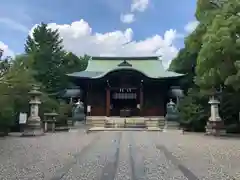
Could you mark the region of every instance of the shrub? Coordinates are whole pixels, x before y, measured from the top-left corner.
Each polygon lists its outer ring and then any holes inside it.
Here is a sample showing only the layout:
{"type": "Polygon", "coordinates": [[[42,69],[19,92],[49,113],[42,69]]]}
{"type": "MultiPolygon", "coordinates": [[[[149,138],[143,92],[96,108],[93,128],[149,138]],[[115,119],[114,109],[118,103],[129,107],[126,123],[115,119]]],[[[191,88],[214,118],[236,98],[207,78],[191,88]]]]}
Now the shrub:
{"type": "Polygon", "coordinates": [[[68,119],[71,115],[71,105],[64,102],[61,102],[59,106],[57,120],[57,125],[59,126],[63,126],[67,125],[67,121],[68,119]]]}
{"type": "Polygon", "coordinates": [[[229,133],[240,133],[240,124],[233,124],[226,126],[226,132],[229,133]]]}
{"type": "Polygon", "coordinates": [[[205,106],[202,104],[207,104],[207,103],[206,99],[202,99],[202,98],[197,90],[195,90],[191,89],[185,97],[181,100],[179,104],[180,119],[180,124],[189,130],[189,129],[193,131],[204,131],[205,129],[206,122],[209,116],[209,111],[208,106],[203,107],[205,106]]]}
{"type": "Polygon", "coordinates": [[[0,132],[6,132],[6,134],[8,130],[14,123],[14,114],[13,101],[9,96],[5,96],[3,95],[0,99],[0,108],[1,106],[0,111],[0,132]]]}

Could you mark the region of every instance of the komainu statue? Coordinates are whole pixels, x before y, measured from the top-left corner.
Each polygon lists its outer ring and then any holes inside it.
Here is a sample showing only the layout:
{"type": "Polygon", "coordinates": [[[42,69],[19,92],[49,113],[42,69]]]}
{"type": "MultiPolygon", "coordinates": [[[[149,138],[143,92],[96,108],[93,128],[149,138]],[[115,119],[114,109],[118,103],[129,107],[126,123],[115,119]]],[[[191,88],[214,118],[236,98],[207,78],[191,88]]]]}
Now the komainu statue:
{"type": "Polygon", "coordinates": [[[167,103],[166,109],[167,113],[166,111],[166,115],[165,117],[166,121],[179,121],[179,114],[178,109],[176,105],[172,100],[171,98],[169,103],[167,103]]]}
{"type": "Polygon", "coordinates": [[[72,109],[72,117],[73,121],[81,121],[85,120],[84,106],[82,102],[80,100],[75,104],[74,105],[72,109]]]}

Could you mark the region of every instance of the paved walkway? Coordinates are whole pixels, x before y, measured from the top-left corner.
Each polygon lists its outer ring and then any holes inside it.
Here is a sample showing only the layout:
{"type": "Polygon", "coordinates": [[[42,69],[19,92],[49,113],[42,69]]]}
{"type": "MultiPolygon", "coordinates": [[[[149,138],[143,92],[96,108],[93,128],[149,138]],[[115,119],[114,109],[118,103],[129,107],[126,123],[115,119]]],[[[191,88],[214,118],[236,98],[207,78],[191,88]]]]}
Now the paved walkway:
{"type": "Polygon", "coordinates": [[[0,180],[39,180],[43,179],[48,180],[80,180],[156,180],[158,179],[165,180],[173,179],[178,180],[232,180],[240,179],[240,139],[214,138],[196,134],[187,134],[183,135],[178,132],[142,132],[138,131],[134,132],[95,132],[87,134],[81,130],[77,132],[65,132],[53,134],[49,134],[45,136],[31,138],[9,137],[0,139],[0,180]]]}

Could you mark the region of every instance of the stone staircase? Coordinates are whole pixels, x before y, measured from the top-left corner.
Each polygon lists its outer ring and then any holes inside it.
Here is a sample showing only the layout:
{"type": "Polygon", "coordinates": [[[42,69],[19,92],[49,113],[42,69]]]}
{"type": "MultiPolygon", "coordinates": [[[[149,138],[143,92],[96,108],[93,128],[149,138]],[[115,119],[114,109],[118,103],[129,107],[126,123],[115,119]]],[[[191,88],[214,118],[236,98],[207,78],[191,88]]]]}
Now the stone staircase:
{"type": "Polygon", "coordinates": [[[168,129],[179,129],[179,127],[180,127],[178,122],[173,121],[170,121],[166,122],[165,126],[166,124],[165,128],[168,129]]]}
{"type": "Polygon", "coordinates": [[[106,117],[105,122],[105,123],[104,127],[107,128],[124,128],[125,126],[125,120],[124,118],[116,117],[106,117]]]}
{"type": "Polygon", "coordinates": [[[165,118],[164,117],[160,117],[158,120],[158,125],[160,129],[163,129],[165,125],[165,118]]]}
{"type": "Polygon", "coordinates": [[[91,127],[95,127],[114,128],[144,128],[142,129],[149,128],[158,128],[163,129],[165,125],[165,121],[164,117],[128,117],[124,118],[120,117],[113,117],[95,116],[88,116],[90,117],[86,117],[86,125],[87,125],[91,127]]]}
{"type": "Polygon", "coordinates": [[[86,125],[94,127],[104,127],[105,125],[105,120],[106,120],[104,116],[87,116],[86,119],[86,125]]]}
{"type": "Polygon", "coordinates": [[[139,118],[126,118],[125,125],[126,128],[146,128],[146,125],[145,120],[146,119],[142,118],[137,117],[139,118]]]}
{"type": "Polygon", "coordinates": [[[151,128],[158,128],[163,129],[165,125],[165,121],[164,117],[147,117],[149,118],[145,118],[145,121],[146,127],[151,128]]]}
{"type": "Polygon", "coordinates": [[[119,117],[105,117],[105,123],[104,127],[107,128],[146,128],[146,124],[145,123],[144,118],[142,118],[136,117],[138,118],[130,117],[125,118],[119,117]]]}

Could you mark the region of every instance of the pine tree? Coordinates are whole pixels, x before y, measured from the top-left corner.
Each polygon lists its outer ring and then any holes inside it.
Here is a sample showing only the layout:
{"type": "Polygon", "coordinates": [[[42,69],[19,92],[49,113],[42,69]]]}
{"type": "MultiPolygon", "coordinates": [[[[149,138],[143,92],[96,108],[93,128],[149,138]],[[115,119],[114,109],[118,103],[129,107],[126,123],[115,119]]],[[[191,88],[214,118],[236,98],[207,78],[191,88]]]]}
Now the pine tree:
{"type": "Polygon", "coordinates": [[[62,43],[62,39],[60,38],[58,30],[53,30],[48,28],[46,24],[42,23],[34,29],[33,34],[28,36],[25,46],[25,52],[33,57],[34,61],[33,62],[32,67],[35,72],[35,76],[36,80],[40,82],[44,85],[46,90],[50,92],[55,92],[63,88],[60,86],[62,74],[61,67],[64,57],[65,53],[63,49],[62,43]]]}

